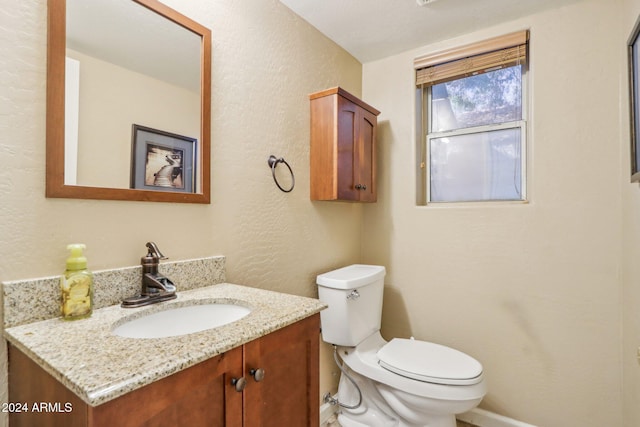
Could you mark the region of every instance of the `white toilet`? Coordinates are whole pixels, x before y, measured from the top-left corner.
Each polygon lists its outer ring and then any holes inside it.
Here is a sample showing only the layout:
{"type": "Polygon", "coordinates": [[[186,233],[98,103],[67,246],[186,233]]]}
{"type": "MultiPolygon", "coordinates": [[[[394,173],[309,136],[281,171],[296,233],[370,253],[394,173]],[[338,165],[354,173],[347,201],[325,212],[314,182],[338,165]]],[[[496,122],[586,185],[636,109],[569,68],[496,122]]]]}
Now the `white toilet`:
{"type": "Polygon", "coordinates": [[[338,400],[342,408],[337,418],[342,427],[456,427],[455,414],[466,412],[477,406],[487,392],[482,365],[470,356],[448,347],[414,339],[393,339],[387,343],[380,334],[380,329],[385,270],[384,266],[362,265],[352,265],[317,276],[319,299],[328,304],[329,308],[321,312],[322,336],[324,341],[336,345],[336,352],[344,361],[338,391],[338,400]]]}

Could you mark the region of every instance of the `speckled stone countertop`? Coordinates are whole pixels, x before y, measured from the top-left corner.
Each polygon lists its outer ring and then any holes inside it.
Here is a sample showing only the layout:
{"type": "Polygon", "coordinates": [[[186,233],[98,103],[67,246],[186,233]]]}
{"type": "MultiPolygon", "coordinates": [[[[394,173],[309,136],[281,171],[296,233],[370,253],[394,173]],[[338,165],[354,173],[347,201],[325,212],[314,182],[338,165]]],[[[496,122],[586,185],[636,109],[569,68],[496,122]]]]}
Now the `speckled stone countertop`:
{"type": "Polygon", "coordinates": [[[178,299],[140,308],[122,308],[118,305],[97,309],[89,319],[66,321],[57,318],[11,327],[3,331],[6,339],[26,354],[88,404],[96,406],[215,356],[321,311],[326,305],[314,299],[232,284],[224,283],[178,293],[178,299]],[[246,306],[252,309],[251,313],[238,321],[209,330],[176,337],[145,339],[119,337],[110,333],[114,326],[145,314],[185,305],[212,302],[227,302],[246,306]]]}

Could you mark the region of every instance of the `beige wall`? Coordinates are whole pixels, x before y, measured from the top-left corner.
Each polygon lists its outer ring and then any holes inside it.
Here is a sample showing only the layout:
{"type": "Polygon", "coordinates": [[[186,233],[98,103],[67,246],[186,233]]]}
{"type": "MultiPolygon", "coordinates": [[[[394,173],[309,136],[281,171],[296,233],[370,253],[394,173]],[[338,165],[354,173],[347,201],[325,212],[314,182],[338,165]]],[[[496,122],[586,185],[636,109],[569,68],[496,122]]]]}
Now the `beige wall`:
{"type": "MultiPolygon", "coordinates": [[[[628,177],[628,170],[630,159],[628,148],[630,134],[628,116],[629,110],[626,97],[628,88],[626,76],[622,76],[622,104],[621,137],[622,153],[621,160],[622,202],[623,214],[622,221],[623,237],[622,280],[623,341],[622,350],[623,372],[623,409],[624,425],[629,427],[640,425],[640,359],[640,303],[640,230],[640,185],[636,183],[630,185],[628,177]]],[[[635,21],[640,14],[640,0],[624,0],[622,9],[623,13],[621,41],[626,42],[632,31],[635,21]]],[[[621,52],[623,58],[627,52],[621,52]]]]}
{"type": "MultiPolygon", "coordinates": [[[[5,3],[0,12],[0,77],[0,260],[0,281],[60,274],[64,266],[67,242],[86,242],[90,267],[96,269],[135,265],[145,252],[144,243],[152,239],[173,260],[220,254],[227,256],[227,281],[308,296],[317,296],[314,280],[317,273],[359,260],[362,210],[360,205],[340,203],[313,203],[309,201],[309,107],[307,94],[339,84],[356,95],[361,92],[362,65],[275,0],[245,1],[209,0],[163,1],[213,30],[212,97],[212,204],[202,205],[51,199],[44,198],[45,169],[46,0],[5,3]],[[266,159],[272,154],[285,157],[296,174],[296,189],[290,194],[281,193],[273,183],[266,159]]],[[[0,357],[0,402],[6,402],[6,357],[0,357]]],[[[331,381],[330,367],[325,369],[322,381],[331,381]]],[[[6,354],[4,341],[0,340],[0,355],[6,354]]]]}
{"type": "MultiPolygon", "coordinates": [[[[365,209],[363,241],[363,262],[385,264],[388,268],[383,327],[383,336],[409,336],[450,345],[476,357],[484,364],[489,392],[480,407],[520,420],[544,427],[587,426],[622,426],[621,282],[622,234],[639,238],[640,197],[637,186],[633,187],[634,206],[626,210],[635,230],[622,229],[621,152],[627,145],[621,131],[621,81],[625,78],[621,43],[626,41],[629,23],[622,30],[620,2],[608,0],[585,1],[371,63],[363,66],[363,98],[380,110],[380,202],[365,209]],[[531,31],[530,107],[528,161],[529,204],[486,204],[415,207],[413,59],[419,55],[527,28],[531,31]]],[[[635,339],[630,339],[627,347],[637,346],[639,294],[635,288],[635,339]]],[[[637,280],[640,275],[636,262],[629,272],[637,280]]]]}

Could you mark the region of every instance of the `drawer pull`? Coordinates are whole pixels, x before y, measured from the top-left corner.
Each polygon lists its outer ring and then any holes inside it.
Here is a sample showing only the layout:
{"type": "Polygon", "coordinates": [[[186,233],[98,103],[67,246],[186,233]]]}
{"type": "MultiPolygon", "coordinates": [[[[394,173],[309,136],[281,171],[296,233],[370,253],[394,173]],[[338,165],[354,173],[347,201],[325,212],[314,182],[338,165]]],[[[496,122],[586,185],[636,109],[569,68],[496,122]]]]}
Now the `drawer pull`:
{"type": "Polygon", "coordinates": [[[261,369],[251,369],[250,371],[250,375],[253,376],[254,380],[257,382],[259,382],[263,380],[264,378],[265,372],[264,370],[260,368],[261,369]]]}
{"type": "Polygon", "coordinates": [[[231,379],[231,383],[234,387],[235,385],[235,390],[238,392],[242,392],[246,386],[246,379],[243,377],[240,378],[233,378],[231,379]]]}

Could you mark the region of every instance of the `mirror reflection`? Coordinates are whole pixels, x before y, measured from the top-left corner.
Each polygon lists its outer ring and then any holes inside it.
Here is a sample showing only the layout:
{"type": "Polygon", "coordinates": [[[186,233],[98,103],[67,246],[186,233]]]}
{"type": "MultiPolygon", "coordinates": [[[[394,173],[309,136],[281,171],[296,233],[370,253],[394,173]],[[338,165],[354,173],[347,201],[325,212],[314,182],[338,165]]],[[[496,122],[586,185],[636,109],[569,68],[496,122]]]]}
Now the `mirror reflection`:
{"type": "MultiPolygon", "coordinates": [[[[122,188],[130,188],[132,172],[136,166],[132,157],[132,125],[142,125],[200,140],[200,37],[142,6],[130,1],[96,0],[67,0],[67,10],[65,106],[66,113],[65,146],[65,185],[77,185],[122,188]]],[[[147,166],[158,168],[171,165],[167,159],[166,165],[156,162],[147,166]]],[[[167,185],[155,188],[152,181],[147,189],[163,190],[167,185]]],[[[180,155],[178,149],[168,159],[180,155]]],[[[149,157],[155,153],[150,148],[149,157]]]]}
{"type": "Polygon", "coordinates": [[[47,144],[47,197],[59,197],[190,202],[209,203],[209,124],[210,82],[207,75],[210,71],[210,31],[155,0],[49,0],[49,46],[47,144]],[[65,112],[61,120],[57,120],[61,108],[65,112]]]}

